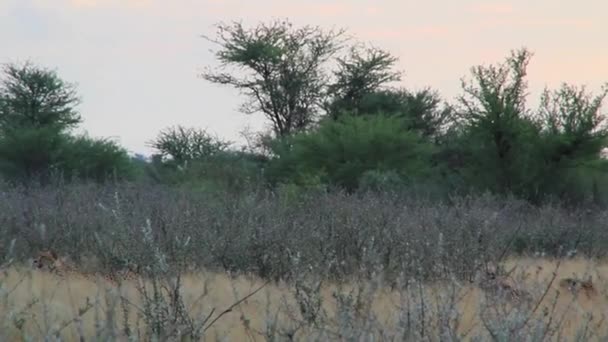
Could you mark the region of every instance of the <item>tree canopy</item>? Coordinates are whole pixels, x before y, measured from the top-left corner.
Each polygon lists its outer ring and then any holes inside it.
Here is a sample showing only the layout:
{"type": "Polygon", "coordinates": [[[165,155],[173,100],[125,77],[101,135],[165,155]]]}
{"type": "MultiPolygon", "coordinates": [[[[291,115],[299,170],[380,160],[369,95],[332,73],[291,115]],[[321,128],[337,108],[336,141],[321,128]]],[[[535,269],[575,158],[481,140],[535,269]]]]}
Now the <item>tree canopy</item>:
{"type": "Polygon", "coordinates": [[[209,70],[202,74],[203,78],[214,83],[233,86],[244,93],[248,99],[241,108],[244,113],[261,112],[269,119],[277,136],[284,136],[307,129],[318,114],[326,92],[328,76],[325,65],[341,47],[341,38],[343,31],[326,31],[318,27],[307,26],[295,27],[289,21],[278,21],[264,23],[252,28],[246,28],[241,23],[217,24],[217,38],[205,38],[221,46],[216,55],[222,69],[232,66],[238,70],[234,72],[209,70]]]}
{"type": "Polygon", "coordinates": [[[76,107],[80,102],[75,86],[62,80],[55,71],[27,62],[21,65],[8,63],[3,69],[3,76],[0,80],[0,173],[8,180],[25,183],[37,180],[43,183],[49,182],[52,176],[81,177],[101,181],[113,176],[120,178],[131,173],[127,151],[114,142],[86,137],[73,137],[70,132],[83,121],[76,107]]]}

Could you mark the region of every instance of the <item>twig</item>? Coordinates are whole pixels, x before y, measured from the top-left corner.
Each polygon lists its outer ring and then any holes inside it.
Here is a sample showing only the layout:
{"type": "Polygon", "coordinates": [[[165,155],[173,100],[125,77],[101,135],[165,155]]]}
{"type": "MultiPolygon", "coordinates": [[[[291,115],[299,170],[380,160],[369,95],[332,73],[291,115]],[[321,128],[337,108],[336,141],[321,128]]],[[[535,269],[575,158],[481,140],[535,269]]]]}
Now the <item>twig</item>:
{"type": "Polygon", "coordinates": [[[87,298],[87,300],[85,306],[80,308],[78,311],[78,315],[72,319],[64,321],[56,331],[57,336],[58,335],[66,328],[73,323],[80,321],[84,315],[85,314],[94,306],[87,298]]]}
{"type": "MultiPolygon", "coordinates": [[[[536,312],[540,306],[542,302],[547,295],[557,277],[557,273],[562,262],[563,257],[560,257],[553,272],[551,279],[544,292],[537,302],[532,311],[525,320],[521,326],[526,326],[529,322],[531,318],[536,312]]],[[[581,239],[582,233],[579,232],[577,239],[575,242],[574,246],[575,250],[581,239]]]]}
{"type": "Polygon", "coordinates": [[[233,309],[254,295],[261,290],[267,285],[271,282],[269,280],[263,284],[254,291],[249,294],[236,302],[233,304],[228,308],[222,312],[202,330],[205,332],[217,321],[224,315],[231,312],[233,309]]]}
{"type": "Polygon", "coordinates": [[[505,246],[500,255],[498,259],[498,264],[502,261],[510,247],[513,242],[517,238],[518,234],[521,229],[523,225],[523,222],[520,222],[517,228],[513,233],[511,238],[505,246]]]}
{"type": "Polygon", "coordinates": [[[215,308],[213,308],[209,314],[207,316],[202,322],[203,327],[204,326],[210,318],[211,318],[215,311],[215,308]]]}
{"type": "Polygon", "coordinates": [[[145,312],[144,309],[140,307],[136,304],[132,302],[126,297],[122,295],[121,294],[120,299],[124,301],[128,304],[135,308],[137,310],[142,314],[146,313],[145,312]]]}

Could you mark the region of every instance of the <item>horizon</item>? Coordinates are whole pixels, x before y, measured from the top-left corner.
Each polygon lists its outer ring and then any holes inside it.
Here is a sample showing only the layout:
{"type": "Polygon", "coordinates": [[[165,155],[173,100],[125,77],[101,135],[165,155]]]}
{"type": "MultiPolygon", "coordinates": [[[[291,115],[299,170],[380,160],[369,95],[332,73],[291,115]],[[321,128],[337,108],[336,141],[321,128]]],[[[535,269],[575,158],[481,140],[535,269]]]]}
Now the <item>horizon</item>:
{"type": "Polygon", "coordinates": [[[209,49],[214,47],[200,35],[214,35],[213,25],[218,22],[241,21],[250,26],[278,18],[287,18],[297,25],[318,25],[326,29],[343,28],[357,40],[387,50],[400,59],[396,69],[404,71],[403,80],[396,85],[411,89],[429,87],[439,92],[444,100],[452,104],[460,92],[460,79],[469,76],[469,69],[476,65],[502,62],[511,50],[526,47],[534,53],[529,69],[529,106],[535,109],[541,90],[546,87],[554,89],[564,82],[585,86],[595,94],[608,79],[608,47],[600,45],[608,26],[601,16],[608,13],[608,3],[593,0],[582,6],[571,3],[557,5],[550,0],[540,0],[532,4],[522,0],[485,2],[468,0],[447,4],[437,0],[424,3],[389,1],[368,2],[362,1],[293,1],[288,4],[275,0],[263,0],[253,4],[230,0],[180,1],[171,4],[157,0],[56,0],[5,0],[0,3],[0,13],[5,19],[0,24],[0,36],[9,46],[0,56],[0,63],[31,61],[38,65],[55,70],[64,81],[76,84],[82,103],[78,108],[83,118],[82,129],[92,136],[114,138],[132,153],[148,155],[153,151],[145,144],[164,128],[177,125],[202,128],[225,139],[242,143],[238,133],[247,125],[258,131],[266,123],[261,115],[245,115],[237,110],[244,98],[232,89],[211,84],[196,76],[204,67],[218,65],[209,49]]]}

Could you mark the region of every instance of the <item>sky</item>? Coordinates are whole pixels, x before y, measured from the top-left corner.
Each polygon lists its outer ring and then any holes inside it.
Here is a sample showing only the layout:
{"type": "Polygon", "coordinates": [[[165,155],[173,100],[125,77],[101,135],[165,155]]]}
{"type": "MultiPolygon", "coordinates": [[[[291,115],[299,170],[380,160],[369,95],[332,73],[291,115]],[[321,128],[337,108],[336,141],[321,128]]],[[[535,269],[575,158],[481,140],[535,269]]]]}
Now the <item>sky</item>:
{"type": "Polygon", "coordinates": [[[243,99],[235,90],[209,83],[198,76],[204,67],[217,65],[212,50],[216,47],[200,36],[214,36],[214,23],[240,21],[249,26],[275,19],[287,18],[297,25],[318,25],[326,29],[343,28],[355,39],[387,50],[399,58],[397,68],[403,71],[403,80],[397,85],[412,89],[430,87],[438,91],[446,101],[453,102],[461,92],[461,79],[470,75],[470,68],[476,65],[502,62],[511,50],[526,47],[534,53],[529,67],[530,103],[534,103],[544,87],[556,88],[563,82],[585,86],[596,93],[608,79],[608,1],[524,0],[501,1],[485,0],[437,0],[417,1],[407,0],[349,1],[327,0],[258,0],[252,1],[210,0],[0,0],[0,63],[19,63],[28,60],[38,65],[56,70],[63,79],[76,85],[83,102],[78,108],[83,118],[82,130],[92,136],[113,138],[132,152],[150,154],[149,142],[164,128],[175,125],[204,128],[220,137],[239,143],[243,141],[239,133],[245,128],[260,130],[267,124],[261,115],[245,115],[238,111],[243,99]]]}

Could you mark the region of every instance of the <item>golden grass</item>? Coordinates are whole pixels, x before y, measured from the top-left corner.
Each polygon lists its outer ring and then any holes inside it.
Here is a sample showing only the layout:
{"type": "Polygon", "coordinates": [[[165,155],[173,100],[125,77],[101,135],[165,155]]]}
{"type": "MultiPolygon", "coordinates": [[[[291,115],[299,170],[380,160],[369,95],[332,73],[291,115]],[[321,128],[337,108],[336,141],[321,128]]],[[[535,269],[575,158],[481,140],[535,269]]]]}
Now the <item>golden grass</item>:
{"type": "MultiPolygon", "coordinates": [[[[94,336],[104,321],[113,321],[118,332],[121,328],[122,310],[118,302],[118,291],[135,306],[141,307],[142,303],[134,284],[130,283],[118,289],[102,281],[98,282],[74,275],[64,280],[48,273],[15,267],[7,271],[2,277],[0,287],[3,300],[0,304],[0,337],[18,340],[25,335],[39,341],[55,327],[65,327],[58,333],[64,341],[78,340],[79,336],[94,336]],[[80,321],[74,319],[79,316],[79,309],[85,306],[88,300],[94,307],[83,314],[80,321]]],[[[520,259],[506,261],[507,267],[517,265],[516,274],[523,287],[530,292],[535,300],[542,298],[534,317],[552,321],[555,326],[559,321],[559,333],[563,339],[572,339],[592,314],[588,329],[598,336],[604,336],[608,333],[604,320],[608,306],[607,294],[608,263],[579,259],[561,260],[552,288],[545,292],[558,260],[520,259]],[[595,297],[576,296],[558,287],[559,279],[574,276],[581,277],[591,274],[598,293],[595,297]]],[[[373,313],[378,324],[388,330],[396,328],[400,309],[424,297],[427,308],[427,335],[438,332],[437,313],[453,301],[459,313],[457,330],[460,334],[488,336],[481,317],[495,317],[495,322],[504,321],[497,303],[492,304],[493,310],[483,311],[486,298],[482,290],[470,284],[426,284],[420,288],[414,287],[407,293],[394,291],[386,287],[375,288],[369,283],[370,292],[364,297],[370,298],[368,315],[373,313]]],[[[268,284],[259,292],[219,319],[204,335],[209,341],[224,337],[230,341],[262,340],[268,319],[275,317],[280,326],[296,326],[295,319],[300,319],[293,288],[282,284],[268,284]]],[[[184,275],[182,294],[190,312],[201,319],[213,310],[217,314],[262,285],[263,280],[244,277],[230,278],[225,274],[209,273],[184,275]]],[[[328,321],[337,320],[334,293],[340,286],[329,284],[320,289],[328,321]]],[[[133,329],[138,321],[137,310],[132,307],[128,315],[133,329]]],[[[354,283],[339,289],[343,293],[349,288],[356,288],[354,283]]],[[[308,330],[302,328],[298,333],[300,338],[307,334],[308,330]]]]}

